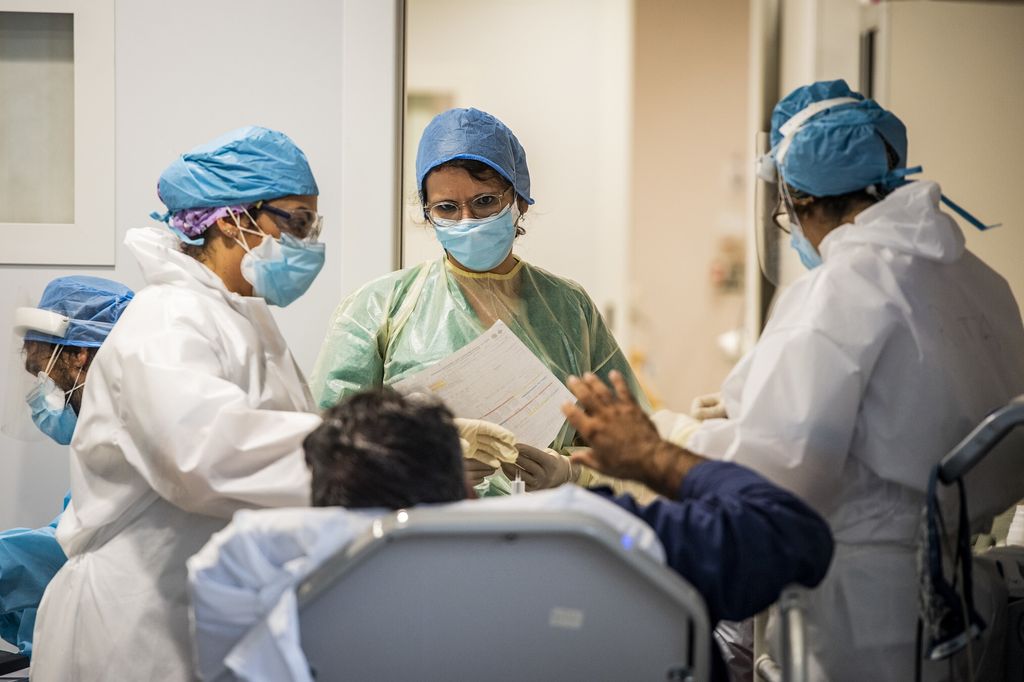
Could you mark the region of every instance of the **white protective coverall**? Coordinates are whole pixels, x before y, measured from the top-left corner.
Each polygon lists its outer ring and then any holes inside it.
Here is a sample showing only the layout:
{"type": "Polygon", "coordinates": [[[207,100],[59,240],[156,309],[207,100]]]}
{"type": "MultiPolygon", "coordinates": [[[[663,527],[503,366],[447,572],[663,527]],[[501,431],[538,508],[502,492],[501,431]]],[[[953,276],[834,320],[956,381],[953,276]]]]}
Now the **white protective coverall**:
{"type": "MultiPolygon", "coordinates": [[[[729,418],[708,420],[688,438],[687,447],[698,454],[745,464],[805,498],[829,520],[837,545],[830,573],[810,597],[808,616],[812,669],[817,680],[913,680],[918,585],[915,554],[929,470],[987,414],[1024,391],[1024,334],[1019,309],[1005,280],[966,249],[964,237],[956,223],[939,209],[940,188],[932,181],[907,184],[827,235],[819,247],[825,264],[803,275],[783,292],[759,342],[726,379],[721,390],[729,418]]],[[[987,509],[1008,507],[1021,496],[1021,465],[1012,477],[991,476],[985,489],[987,509]]],[[[984,618],[986,605],[977,605],[984,618]]]]}
{"type": "Polygon", "coordinates": [[[305,381],[263,299],[230,293],[212,270],[178,251],[176,237],[161,228],[130,229],[125,240],[137,259],[148,283],[127,309],[92,364],[71,452],[71,501],[56,532],[69,559],[45,592],[36,623],[33,681],[194,680],[187,613],[186,562],[239,508],[308,505],[309,477],[301,449],[302,439],[320,423],[305,381]]]}

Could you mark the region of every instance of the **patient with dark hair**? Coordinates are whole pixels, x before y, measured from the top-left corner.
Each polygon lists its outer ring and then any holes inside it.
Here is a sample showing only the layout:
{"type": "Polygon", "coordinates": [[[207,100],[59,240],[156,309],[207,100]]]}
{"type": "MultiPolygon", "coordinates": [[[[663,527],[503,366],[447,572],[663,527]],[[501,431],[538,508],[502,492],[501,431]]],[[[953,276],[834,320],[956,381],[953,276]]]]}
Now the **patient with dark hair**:
{"type": "MultiPolygon", "coordinates": [[[[572,383],[581,406],[572,417],[596,441],[590,457],[597,468],[617,477],[638,480],[664,496],[643,507],[628,495],[616,496],[610,488],[595,488],[590,491],[639,517],[652,527],[664,547],[667,565],[688,581],[703,595],[712,625],[722,619],[741,620],[756,614],[778,599],[783,587],[795,583],[810,587],[819,584],[828,567],[833,548],[830,531],[823,519],[795,496],[741,465],[706,460],[660,440],[653,425],[632,397],[621,377],[616,375],[618,390],[615,396],[594,376],[585,377],[587,391],[572,383]],[[613,417],[631,422],[637,438],[609,445],[599,425],[613,417]],[[643,456],[645,443],[656,451],[654,456],[643,456]]],[[[424,503],[444,503],[465,499],[467,490],[461,446],[451,411],[427,396],[404,397],[386,388],[354,395],[324,413],[324,422],[304,440],[305,456],[312,475],[312,501],[315,506],[401,509],[424,503]]],[[[726,680],[724,663],[718,655],[713,656],[713,680],[726,680]]]]}
{"type": "Polygon", "coordinates": [[[466,498],[461,445],[451,412],[441,403],[425,398],[403,396],[391,389],[385,388],[357,394],[326,411],[321,426],[308,435],[303,443],[306,461],[312,475],[312,505],[317,506],[340,506],[350,508],[405,508],[424,503],[454,502],[466,498]]]}

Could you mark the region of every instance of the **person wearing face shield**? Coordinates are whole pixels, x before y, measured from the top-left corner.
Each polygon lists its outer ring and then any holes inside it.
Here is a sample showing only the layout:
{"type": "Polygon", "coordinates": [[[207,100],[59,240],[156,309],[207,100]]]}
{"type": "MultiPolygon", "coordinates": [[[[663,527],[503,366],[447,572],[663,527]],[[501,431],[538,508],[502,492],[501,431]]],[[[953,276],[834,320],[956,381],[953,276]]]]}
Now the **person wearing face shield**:
{"type": "MultiPolygon", "coordinates": [[[[82,404],[82,390],[93,358],[133,296],[133,292],[122,284],[98,277],[70,276],[55,279],[47,285],[37,307],[16,309],[14,320],[14,335],[23,339],[22,352],[24,369],[34,378],[25,399],[25,414],[41,431],[59,444],[66,445],[70,442],[82,404]]],[[[0,532],[0,638],[17,646],[22,655],[31,657],[36,613],[45,588],[67,558],[54,536],[59,516],[50,525],[38,529],[16,528],[0,532]]],[[[69,502],[66,495],[62,509],[69,502]]]]}
{"type": "MultiPolygon", "coordinates": [[[[944,197],[937,182],[907,179],[921,168],[907,168],[907,130],[894,114],[850,89],[844,81],[826,81],[799,88],[777,103],[772,116],[772,149],[761,162],[761,174],[778,182],[781,203],[778,218],[808,271],[782,291],[760,339],[726,379],[721,389],[725,418],[706,419],[687,437],[685,447],[697,455],[744,464],[803,497],[829,521],[837,543],[832,567],[821,586],[809,594],[807,609],[812,680],[914,680],[918,587],[916,552],[930,469],[989,413],[1024,391],[1024,335],[1019,306],[1005,280],[965,247],[965,238],[954,219],[942,210],[943,202],[978,229],[985,225],[944,197]]],[[[967,660],[962,651],[955,663],[924,661],[923,678],[940,680],[967,660]]],[[[992,485],[987,495],[1015,500],[1012,477],[992,485]]],[[[975,643],[974,663],[984,660],[979,643],[975,643]]],[[[976,582],[975,601],[986,600],[976,582]]]]}
{"type": "MultiPolygon", "coordinates": [[[[533,199],[525,149],[510,129],[491,114],[471,108],[448,110],[436,116],[423,131],[417,152],[416,173],[422,214],[433,228],[443,253],[441,257],[370,282],[341,303],[333,316],[312,376],[313,394],[324,409],[361,390],[392,384],[433,364],[470,342],[497,321],[502,320],[560,380],[592,371],[606,378],[611,370],[619,370],[642,401],[643,395],[631,368],[593,301],[581,286],[523,261],[513,250],[516,238],[526,233],[522,223],[533,199]]],[[[565,455],[580,443],[575,430],[567,422],[546,451],[516,444],[515,435],[496,425],[474,420],[457,420],[467,457],[467,475],[475,485],[487,478],[491,485],[478,488],[484,495],[507,491],[509,478],[521,474],[528,490],[553,487],[566,482],[595,483],[596,473],[571,463],[565,455]]]]}
{"type": "Polygon", "coordinates": [[[301,447],[304,437],[320,423],[305,380],[272,317],[269,305],[286,306],[307,290],[324,262],[324,247],[317,240],[322,220],[317,212],[318,188],[303,152],[283,133],[253,126],[230,132],[177,158],[161,175],[157,192],[168,211],[160,217],[168,226],[128,230],[125,241],[147,281],[92,363],[71,448],[71,501],[57,529],[57,538],[69,559],[46,590],[37,618],[31,676],[33,680],[192,679],[186,593],[186,561],[240,508],[309,505],[310,487],[301,447]]]}

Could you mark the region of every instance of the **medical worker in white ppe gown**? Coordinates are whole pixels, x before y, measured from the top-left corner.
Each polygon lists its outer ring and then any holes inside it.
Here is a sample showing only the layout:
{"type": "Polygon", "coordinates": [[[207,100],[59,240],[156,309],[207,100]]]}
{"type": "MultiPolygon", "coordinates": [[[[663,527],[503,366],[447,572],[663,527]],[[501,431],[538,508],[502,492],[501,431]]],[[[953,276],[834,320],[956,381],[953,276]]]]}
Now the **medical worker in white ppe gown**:
{"type": "Polygon", "coordinates": [[[185,680],[193,678],[186,600],[186,561],[240,508],[309,504],[309,480],[301,449],[302,439],[319,424],[306,383],[267,307],[288,305],[307,289],[323,265],[324,247],[318,241],[317,187],[303,152],[283,133],[252,127],[231,132],[178,158],[162,173],[157,192],[168,209],[165,226],[129,230],[125,240],[147,280],[94,360],[71,450],[72,500],[56,532],[69,559],[47,588],[36,622],[33,681],[185,680]]]}
{"type": "MultiPolygon", "coordinates": [[[[1024,333],[1018,306],[1005,280],[965,248],[964,233],[939,204],[945,199],[934,181],[907,181],[907,147],[906,128],[896,116],[835,80],[801,87],[777,103],[772,118],[772,149],[762,162],[762,173],[775,174],[782,199],[780,226],[791,231],[791,243],[809,270],[782,292],[760,340],[723,383],[722,396],[728,419],[708,419],[687,439],[687,448],[698,454],[745,464],[804,497],[829,520],[837,544],[829,576],[810,596],[808,610],[812,667],[816,680],[913,680],[917,610],[916,546],[929,473],[933,466],[991,411],[1024,391],[1024,333]]],[[[927,679],[943,679],[948,666],[933,664],[925,667],[927,679]]],[[[1014,500],[1012,488],[996,485],[987,492],[1014,500]]],[[[952,209],[982,228],[970,215],[951,204],[952,209]]]]}

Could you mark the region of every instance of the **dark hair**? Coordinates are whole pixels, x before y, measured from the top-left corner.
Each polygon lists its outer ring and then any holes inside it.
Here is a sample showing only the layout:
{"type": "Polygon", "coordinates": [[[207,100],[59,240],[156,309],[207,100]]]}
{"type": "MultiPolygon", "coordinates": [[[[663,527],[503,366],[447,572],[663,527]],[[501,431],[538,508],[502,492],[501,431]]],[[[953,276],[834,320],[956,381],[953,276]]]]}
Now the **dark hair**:
{"type": "Polygon", "coordinates": [[[341,506],[351,508],[381,507],[399,509],[422,503],[440,503],[461,500],[466,496],[461,446],[451,412],[440,402],[413,400],[402,396],[390,388],[358,393],[326,411],[321,425],[306,437],[303,443],[306,461],[312,475],[312,505],[317,506],[341,506]]]}
{"type": "Polygon", "coordinates": [[[787,185],[793,199],[794,208],[799,218],[810,214],[816,208],[820,211],[823,218],[829,222],[839,224],[855,206],[866,203],[870,204],[875,203],[882,198],[882,192],[870,193],[864,189],[840,195],[817,197],[798,192],[791,187],[787,185]]]}
{"type": "MultiPolygon", "coordinates": [[[[425,188],[426,178],[436,170],[450,168],[461,169],[468,173],[473,179],[479,182],[490,182],[496,180],[501,181],[503,192],[513,185],[502,175],[493,168],[485,163],[474,159],[457,158],[438,165],[430,170],[424,177],[423,184],[425,188]]],[[[421,190],[419,194],[420,201],[425,211],[427,202],[425,190],[421,190]]],[[[516,228],[516,237],[526,235],[526,229],[517,223],[516,228]]],[[[518,202],[519,196],[517,191],[514,200],[518,202]]]]}
{"type": "MultiPolygon", "coordinates": [[[[64,391],[71,391],[83,373],[87,373],[99,348],[89,347],[65,346],[63,350],[57,355],[50,373],[51,378],[57,387],[64,391]],[[73,361],[83,350],[86,354],[85,360],[81,368],[76,368],[73,361]]],[[[61,345],[45,341],[31,340],[25,340],[23,344],[23,351],[25,355],[25,369],[31,373],[34,368],[38,371],[45,371],[45,365],[53,354],[54,350],[61,345]]],[[[83,393],[80,389],[70,395],[70,403],[75,413],[79,414],[83,393]]]]}
{"type": "Polygon", "coordinates": [[[489,182],[495,180],[501,181],[503,185],[503,189],[507,189],[512,184],[503,176],[493,168],[487,164],[476,159],[458,158],[441,164],[432,169],[424,178],[424,181],[429,174],[439,169],[452,168],[465,170],[473,179],[479,182],[489,182]]]}
{"type": "Polygon", "coordinates": [[[206,257],[206,251],[210,244],[209,239],[206,239],[203,245],[194,245],[183,242],[179,243],[179,249],[181,253],[203,263],[206,257]]]}
{"type": "MultiPolygon", "coordinates": [[[[54,367],[59,374],[66,374],[71,376],[70,381],[74,381],[72,357],[84,350],[87,355],[86,360],[82,368],[83,371],[87,371],[99,348],[87,347],[65,346],[65,350],[58,354],[54,362],[54,367]]],[[[37,353],[48,358],[60,344],[44,341],[27,339],[23,343],[23,349],[26,355],[37,353]]],[[[59,382],[54,382],[65,390],[70,390],[71,386],[65,387],[59,382]]],[[[26,365],[29,358],[26,357],[26,365]]]]}

